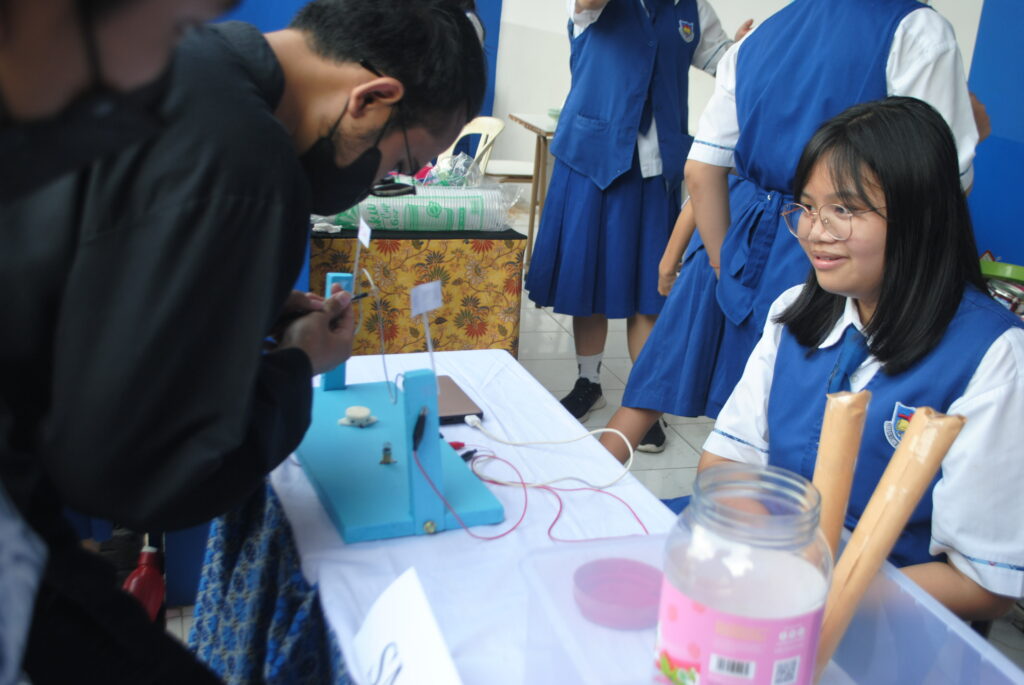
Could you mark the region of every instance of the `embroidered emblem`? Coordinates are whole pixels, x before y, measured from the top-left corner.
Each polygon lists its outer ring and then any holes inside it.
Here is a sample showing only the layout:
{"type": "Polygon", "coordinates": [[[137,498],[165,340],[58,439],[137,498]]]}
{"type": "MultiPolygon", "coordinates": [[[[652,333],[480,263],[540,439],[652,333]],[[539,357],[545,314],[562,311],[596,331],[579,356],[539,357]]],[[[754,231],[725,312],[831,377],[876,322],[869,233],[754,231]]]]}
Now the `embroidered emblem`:
{"type": "Polygon", "coordinates": [[[915,412],[916,408],[897,402],[894,407],[891,419],[884,422],[884,430],[885,436],[890,445],[895,448],[900,443],[909,423],[915,412]]]}
{"type": "Polygon", "coordinates": [[[694,22],[679,20],[679,32],[683,40],[688,43],[692,42],[694,39],[694,22]]]}

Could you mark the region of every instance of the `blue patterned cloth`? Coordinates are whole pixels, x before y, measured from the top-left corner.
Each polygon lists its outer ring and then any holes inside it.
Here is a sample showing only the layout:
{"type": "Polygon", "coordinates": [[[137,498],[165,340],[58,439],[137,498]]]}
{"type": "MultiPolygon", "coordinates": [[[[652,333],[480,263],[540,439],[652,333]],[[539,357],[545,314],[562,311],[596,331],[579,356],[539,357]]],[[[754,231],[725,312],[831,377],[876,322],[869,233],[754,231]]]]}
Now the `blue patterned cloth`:
{"type": "Polygon", "coordinates": [[[230,685],[271,684],[300,684],[351,683],[340,651],[322,613],[317,590],[303,578],[290,528],[278,499],[268,482],[265,489],[255,494],[240,508],[214,521],[207,544],[189,643],[203,661],[230,685]]]}

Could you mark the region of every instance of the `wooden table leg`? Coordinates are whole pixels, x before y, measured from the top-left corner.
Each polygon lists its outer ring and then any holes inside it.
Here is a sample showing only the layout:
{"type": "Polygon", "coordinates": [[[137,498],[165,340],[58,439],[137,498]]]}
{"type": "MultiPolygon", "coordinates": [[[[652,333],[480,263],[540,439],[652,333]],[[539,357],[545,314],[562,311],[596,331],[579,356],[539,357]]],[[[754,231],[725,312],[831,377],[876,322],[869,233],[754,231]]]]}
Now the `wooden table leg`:
{"type": "Polygon", "coordinates": [[[537,135],[536,138],[533,171],[533,179],[531,185],[531,197],[530,201],[528,233],[524,263],[524,277],[528,270],[532,252],[538,205],[542,199],[541,188],[542,178],[540,168],[542,161],[542,152],[546,155],[545,145],[546,141],[544,136],[537,135]]]}

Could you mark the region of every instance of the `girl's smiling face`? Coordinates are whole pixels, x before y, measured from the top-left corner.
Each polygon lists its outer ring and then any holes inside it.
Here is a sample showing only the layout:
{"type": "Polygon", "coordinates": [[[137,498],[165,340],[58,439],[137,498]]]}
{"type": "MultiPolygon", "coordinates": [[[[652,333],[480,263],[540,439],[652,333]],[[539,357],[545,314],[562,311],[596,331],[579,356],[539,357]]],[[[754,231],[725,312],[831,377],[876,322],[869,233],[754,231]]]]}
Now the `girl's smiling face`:
{"type": "Polygon", "coordinates": [[[859,199],[855,188],[837,188],[826,157],[814,166],[798,201],[815,209],[831,204],[838,204],[852,211],[852,232],[847,240],[839,241],[822,228],[821,221],[816,217],[810,230],[800,242],[812,265],[819,285],[827,292],[855,298],[862,323],[866,325],[873,315],[880,295],[885,264],[887,219],[879,213],[885,204],[885,196],[870,171],[864,171],[863,176],[868,185],[866,202],[859,199]]]}

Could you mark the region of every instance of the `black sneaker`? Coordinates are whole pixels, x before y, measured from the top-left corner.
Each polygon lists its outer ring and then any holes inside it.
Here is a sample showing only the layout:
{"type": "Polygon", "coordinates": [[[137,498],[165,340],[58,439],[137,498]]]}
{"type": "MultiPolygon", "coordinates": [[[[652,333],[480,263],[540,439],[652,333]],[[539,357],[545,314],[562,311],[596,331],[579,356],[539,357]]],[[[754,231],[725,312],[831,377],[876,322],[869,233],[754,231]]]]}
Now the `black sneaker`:
{"type": "Polygon", "coordinates": [[[593,410],[600,409],[606,406],[606,402],[603,396],[600,384],[581,377],[577,381],[572,391],[561,400],[562,405],[576,418],[581,422],[585,421],[593,410]]]}
{"type": "Polygon", "coordinates": [[[655,424],[651,427],[639,443],[636,450],[649,453],[660,453],[664,451],[666,440],[666,435],[662,427],[662,420],[658,419],[655,424]]]}

